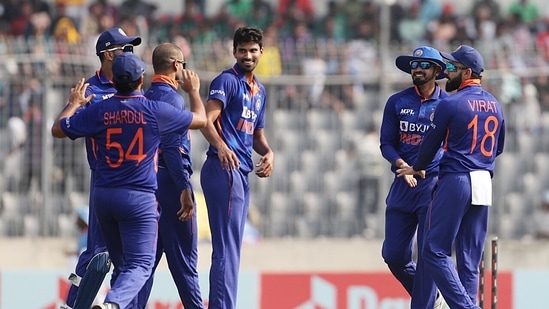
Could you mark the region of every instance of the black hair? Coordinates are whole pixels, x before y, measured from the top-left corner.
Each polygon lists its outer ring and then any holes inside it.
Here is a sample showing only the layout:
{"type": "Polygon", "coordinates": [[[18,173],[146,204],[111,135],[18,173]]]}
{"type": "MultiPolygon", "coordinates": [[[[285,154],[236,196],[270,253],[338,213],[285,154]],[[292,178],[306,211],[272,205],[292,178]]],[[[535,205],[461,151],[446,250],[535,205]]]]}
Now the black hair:
{"type": "Polygon", "coordinates": [[[254,27],[240,27],[235,31],[233,39],[233,47],[236,51],[237,46],[243,43],[253,42],[258,44],[261,49],[263,46],[263,33],[261,29],[254,27]]]}
{"type": "Polygon", "coordinates": [[[129,82],[115,81],[113,81],[115,87],[118,93],[130,93],[134,91],[139,87],[140,83],[140,79],[137,79],[139,80],[129,82]]]}
{"type": "Polygon", "coordinates": [[[481,74],[476,73],[473,71],[472,70],[471,77],[473,79],[482,79],[482,78],[481,74]]]}

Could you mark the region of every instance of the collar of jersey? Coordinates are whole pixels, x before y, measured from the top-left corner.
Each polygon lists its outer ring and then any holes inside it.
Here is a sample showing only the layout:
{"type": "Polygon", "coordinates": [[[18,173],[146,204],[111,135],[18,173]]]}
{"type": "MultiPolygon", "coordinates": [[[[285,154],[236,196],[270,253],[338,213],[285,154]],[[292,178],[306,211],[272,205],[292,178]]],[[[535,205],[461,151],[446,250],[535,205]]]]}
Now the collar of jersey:
{"type": "MultiPolygon", "coordinates": [[[[240,77],[240,79],[247,82],[246,76],[244,72],[242,72],[242,71],[238,65],[239,64],[235,64],[232,68],[235,74],[240,77]]],[[[255,75],[255,73],[253,76],[254,83],[256,78],[255,75]]]]}
{"type": "Polygon", "coordinates": [[[99,68],[97,71],[96,69],[96,75],[99,80],[102,84],[113,84],[112,81],[107,78],[99,68]]]}
{"type": "Polygon", "coordinates": [[[129,98],[144,97],[142,91],[132,91],[134,92],[122,94],[118,93],[115,94],[114,97],[119,98],[129,98]]]}
{"type": "Polygon", "coordinates": [[[178,83],[176,80],[168,76],[160,74],[154,74],[151,79],[151,82],[159,82],[166,83],[170,85],[176,89],[178,89],[179,84],[178,83]]]}
{"type": "Polygon", "coordinates": [[[418,87],[414,85],[415,91],[417,95],[421,98],[421,102],[423,102],[431,100],[437,100],[439,97],[441,93],[441,89],[438,84],[435,83],[435,89],[433,93],[430,97],[424,97],[420,94],[419,89],[418,87]]]}
{"type": "Polygon", "coordinates": [[[479,79],[470,79],[463,81],[459,87],[458,90],[460,90],[468,86],[480,86],[481,84],[481,80],[479,79]]]}

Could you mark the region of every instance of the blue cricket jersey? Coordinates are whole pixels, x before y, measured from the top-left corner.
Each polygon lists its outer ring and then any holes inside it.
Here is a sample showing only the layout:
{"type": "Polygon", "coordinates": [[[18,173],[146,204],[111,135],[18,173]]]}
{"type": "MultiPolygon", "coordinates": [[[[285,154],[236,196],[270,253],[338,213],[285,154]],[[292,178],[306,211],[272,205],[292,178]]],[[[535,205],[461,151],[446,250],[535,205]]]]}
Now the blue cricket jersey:
{"type": "MultiPolygon", "coordinates": [[[[97,103],[107,99],[113,96],[117,91],[112,82],[98,69],[95,74],[86,80],[86,83],[90,83],[85,92],[86,97],[92,94],[95,94],[95,97],[88,103],[86,107],[97,103]]],[[[90,168],[94,171],[96,163],[96,153],[94,149],[94,140],[91,138],[86,138],[85,142],[87,158],[90,168]]]]}
{"type": "MultiPolygon", "coordinates": [[[[192,169],[190,137],[190,132],[187,130],[182,134],[171,133],[162,135],[159,148],[158,164],[160,168],[167,167],[172,179],[176,184],[179,190],[189,188],[190,176],[192,173],[192,169]]],[[[154,100],[166,102],[181,110],[185,110],[185,102],[182,96],[177,92],[177,88],[173,85],[177,85],[176,81],[172,80],[165,76],[159,75],[153,75],[150,88],[145,93],[145,97],[154,100]]]]}
{"type": "MultiPolygon", "coordinates": [[[[416,160],[420,145],[428,131],[430,130],[435,110],[440,101],[449,95],[437,85],[431,97],[426,99],[421,96],[415,86],[408,88],[393,95],[388,100],[384,109],[382,124],[380,132],[380,147],[383,157],[387,160],[392,163],[391,169],[395,173],[397,168],[393,164],[397,159],[401,158],[410,165],[416,160]]],[[[424,166],[427,175],[438,173],[438,164],[442,156],[442,152],[441,143],[439,142],[438,149],[433,156],[433,160],[424,166]]]]}
{"type": "Polygon", "coordinates": [[[444,141],[444,155],[440,162],[440,173],[459,173],[477,170],[486,170],[493,174],[496,156],[503,152],[505,133],[505,125],[502,107],[494,96],[482,88],[479,81],[472,81],[462,85],[456,93],[441,101],[436,111],[433,123],[433,128],[426,137],[419,152],[417,160],[413,165],[415,170],[421,170],[426,167],[436,152],[437,145],[444,141]]]}
{"type": "Polygon", "coordinates": [[[192,113],[180,110],[164,102],[150,100],[144,97],[139,90],[127,95],[116,94],[101,104],[93,104],[74,115],[61,120],[61,127],[63,131],[69,138],[74,139],[81,137],[91,137],[95,140],[96,154],[97,158],[95,183],[95,187],[126,187],[141,190],[154,191],[157,187],[156,174],[157,152],[161,134],[175,132],[181,134],[187,130],[192,121],[192,113]]]}
{"type": "MultiPolygon", "coordinates": [[[[239,168],[243,173],[247,174],[253,170],[252,152],[253,148],[253,135],[255,130],[264,128],[264,115],[266,107],[266,92],[264,87],[254,75],[255,86],[251,90],[246,82],[246,77],[236,63],[233,67],[224,71],[213,80],[210,86],[208,100],[216,99],[222,102],[223,106],[223,111],[214,124],[219,134],[227,145],[236,155],[241,163],[239,168]]],[[[208,155],[217,154],[217,150],[211,144],[207,152],[208,155]]]]}

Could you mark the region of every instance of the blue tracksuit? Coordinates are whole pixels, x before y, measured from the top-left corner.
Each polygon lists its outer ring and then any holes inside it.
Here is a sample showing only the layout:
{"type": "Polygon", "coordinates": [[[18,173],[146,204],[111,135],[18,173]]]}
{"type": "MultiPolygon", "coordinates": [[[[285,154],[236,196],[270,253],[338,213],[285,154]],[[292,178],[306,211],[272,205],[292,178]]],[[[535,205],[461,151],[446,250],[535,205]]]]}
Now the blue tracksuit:
{"type": "MultiPolygon", "coordinates": [[[[474,204],[472,200],[473,193],[472,178],[472,171],[488,171],[491,178],[494,169],[496,156],[503,152],[505,133],[505,125],[502,109],[496,98],[481,88],[479,80],[471,80],[464,83],[455,94],[441,101],[436,111],[433,123],[433,128],[425,138],[413,166],[415,170],[421,170],[427,166],[437,151],[438,145],[444,141],[444,155],[440,162],[440,172],[439,181],[434,193],[424,237],[423,255],[425,266],[448,304],[452,308],[478,308],[476,304],[478,289],[478,268],[484,247],[488,223],[489,205],[474,204]],[[456,253],[457,269],[451,256],[454,244],[456,253]]],[[[434,294],[434,286],[430,290],[434,294]]]]}
{"type": "MultiPolygon", "coordinates": [[[[89,208],[89,223],[87,237],[87,248],[79,255],[75,271],[76,274],[83,278],[87,266],[93,257],[98,253],[107,251],[104,239],[95,214],[93,201],[91,198],[94,188],[94,173],[96,162],[96,154],[94,148],[94,140],[86,137],[85,141],[87,157],[91,172],[89,208]]],[[[113,83],[109,80],[99,70],[85,82],[90,84],[86,90],[86,96],[92,94],[96,95],[93,100],[88,103],[88,106],[94,104],[98,103],[113,96],[116,92],[113,83]]],[[[67,297],[66,304],[71,307],[74,306],[78,289],[78,287],[71,284],[67,297]]]]}
{"type": "Polygon", "coordinates": [[[252,159],[253,141],[253,131],[264,128],[264,115],[266,107],[266,91],[256,78],[253,89],[247,85],[245,76],[236,64],[232,68],[224,71],[213,80],[210,86],[208,100],[219,100],[223,105],[223,110],[214,124],[219,134],[227,145],[236,155],[240,162],[240,168],[235,170],[226,170],[221,167],[216,148],[210,145],[207,154],[207,158],[201,170],[201,184],[207,206],[213,247],[210,276],[209,309],[235,309],[241,249],[243,233],[250,201],[248,175],[254,168],[252,159]]]}
{"type": "MultiPolygon", "coordinates": [[[[418,185],[412,188],[405,182],[404,178],[397,178],[396,174],[386,199],[385,228],[385,237],[382,249],[382,255],[392,273],[412,297],[426,308],[431,308],[434,304],[434,298],[423,290],[423,286],[431,287],[431,278],[424,275],[424,267],[421,266],[422,260],[419,254],[417,269],[412,257],[414,236],[417,229],[417,236],[418,248],[422,247],[424,224],[433,189],[437,180],[439,160],[442,156],[442,149],[440,143],[437,152],[432,161],[425,168],[427,177],[423,179],[417,178],[418,185]]],[[[415,161],[421,143],[430,128],[434,112],[441,99],[449,96],[437,85],[433,94],[430,98],[422,97],[415,86],[406,89],[391,96],[385,105],[380,135],[380,146],[383,157],[391,163],[391,170],[394,174],[397,168],[394,164],[396,160],[403,159],[406,163],[411,164],[415,161]]]]}
{"type": "Polygon", "coordinates": [[[157,202],[154,193],[157,188],[156,172],[157,152],[161,134],[176,132],[180,134],[184,133],[192,121],[192,113],[180,110],[166,103],[146,99],[139,90],[127,95],[116,94],[101,104],[93,104],[74,115],[61,120],[61,128],[69,138],[90,137],[94,139],[96,162],[92,198],[96,215],[115,269],[111,283],[111,288],[106,297],[105,302],[117,303],[121,308],[129,308],[139,291],[151,275],[156,251],[158,220],[157,202]]]}
{"type": "MultiPolygon", "coordinates": [[[[190,139],[189,132],[187,131],[182,134],[166,134],[161,137],[158,162],[159,168],[157,176],[158,184],[156,195],[160,207],[159,230],[155,267],[158,265],[163,253],[165,253],[169,269],[176,284],[181,301],[186,309],[204,308],[200,291],[197,267],[198,262],[196,209],[192,218],[186,221],[179,221],[177,213],[181,206],[180,195],[184,189],[192,189],[190,178],[192,171],[190,148],[190,139]]],[[[149,99],[167,102],[181,110],[185,110],[185,102],[182,96],[176,92],[177,82],[161,75],[153,75],[150,89],[144,94],[149,99]]],[[[145,308],[153,285],[153,275],[140,292],[138,308],[145,308]]]]}

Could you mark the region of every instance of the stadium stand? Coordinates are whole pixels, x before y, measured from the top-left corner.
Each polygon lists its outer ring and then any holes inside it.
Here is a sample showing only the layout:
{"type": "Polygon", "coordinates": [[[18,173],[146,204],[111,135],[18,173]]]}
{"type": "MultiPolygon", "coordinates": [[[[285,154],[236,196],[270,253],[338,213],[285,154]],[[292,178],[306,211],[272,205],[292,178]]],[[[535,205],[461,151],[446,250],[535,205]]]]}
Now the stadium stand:
{"type": "MultiPolygon", "coordinates": [[[[260,78],[267,88],[269,106],[266,132],[276,152],[275,170],[270,180],[251,177],[252,199],[262,218],[259,230],[266,237],[382,237],[384,204],[380,197],[385,196],[391,176],[385,162],[379,157],[378,132],[384,101],[393,91],[409,84],[409,76],[395,69],[393,61],[397,55],[407,54],[418,44],[430,45],[449,52],[462,43],[473,45],[483,53],[487,66],[482,83],[503,102],[507,119],[507,140],[505,152],[497,161],[490,232],[515,239],[531,236],[532,231],[525,225],[538,198],[549,185],[547,166],[549,146],[549,43],[549,20],[541,9],[539,18],[527,22],[515,19],[507,12],[509,1],[500,1],[498,13],[492,12],[484,21],[475,20],[473,1],[456,2],[453,19],[465,26],[452,37],[444,37],[436,30],[440,15],[430,18],[427,32],[419,41],[410,41],[400,36],[397,26],[407,17],[408,4],[396,1],[387,13],[377,1],[367,12],[353,11],[360,19],[361,14],[389,13],[387,20],[375,18],[373,27],[354,27],[346,23],[350,18],[337,18],[333,30],[321,23],[329,18],[325,9],[320,7],[326,1],[315,1],[318,10],[307,24],[277,18],[275,9],[272,22],[263,29],[269,33],[269,63],[274,67],[260,78]],[[303,75],[313,71],[323,75],[321,79],[303,75]]],[[[100,26],[92,20],[86,20],[87,29],[79,28],[79,39],[56,36],[35,19],[15,19],[0,12],[3,32],[0,38],[0,236],[71,236],[68,220],[77,206],[87,204],[89,177],[82,141],[52,140],[48,133],[52,118],[64,103],[69,90],[77,79],[93,74],[99,63],[93,48],[100,26]]],[[[182,23],[178,12],[159,14],[136,12],[107,1],[109,5],[101,8],[108,25],[119,25],[130,35],[141,34],[145,42],[134,51],[149,63],[152,48],[159,42],[171,41],[183,48],[189,68],[197,71],[202,79],[201,91],[204,98],[212,77],[233,64],[230,30],[242,20],[221,18],[216,11],[207,10],[194,27],[182,23]]],[[[199,189],[198,174],[204,160],[207,144],[199,132],[192,132],[193,185],[199,189]]],[[[336,1],[341,7],[341,14],[348,14],[343,1],[336,1]]],[[[49,18],[54,21],[57,13],[52,6],[49,18]]],[[[82,16],[71,16],[79,26],[82,16]]],[[[18,16],[17,10],[5,10],[18,16]]]]}

